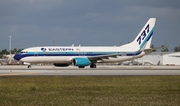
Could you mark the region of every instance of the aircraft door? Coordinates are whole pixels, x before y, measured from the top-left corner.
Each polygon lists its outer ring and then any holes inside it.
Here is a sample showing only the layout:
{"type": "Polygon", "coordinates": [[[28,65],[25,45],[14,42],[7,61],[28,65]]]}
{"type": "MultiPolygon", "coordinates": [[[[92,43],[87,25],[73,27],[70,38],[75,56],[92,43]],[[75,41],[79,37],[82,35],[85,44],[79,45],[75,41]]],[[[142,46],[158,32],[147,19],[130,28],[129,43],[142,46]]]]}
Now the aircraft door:
{"type": "Polygon", "coordinates": [[[36,49],[34,49],[34,57],[37,57],[38,55],[38,53],[36,49]]]}
{"type": "Polygon", "coordinates": [[[78,55],[80,56],[84,56],[85,54],[85,52],[81,51],[79,47],[77,50],[78,50],[78,55]]]}

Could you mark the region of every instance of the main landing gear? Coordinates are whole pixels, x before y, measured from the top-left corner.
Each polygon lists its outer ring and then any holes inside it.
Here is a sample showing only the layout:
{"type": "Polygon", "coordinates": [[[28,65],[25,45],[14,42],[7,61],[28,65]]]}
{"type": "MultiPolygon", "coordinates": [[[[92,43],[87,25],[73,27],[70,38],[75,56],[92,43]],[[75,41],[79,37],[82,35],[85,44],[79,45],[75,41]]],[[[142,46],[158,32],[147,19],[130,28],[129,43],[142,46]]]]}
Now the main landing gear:
{"type": "MultiPolygon", "coordinates": [[[[92,63],[90,66],[90,68],[96,68],[96,64],[92,63]]],[[[79,68],[85,68],[85,66],[79,66],[79,68]]]]}
{"type": "Polygon", "coordinates": [[[90,68],[96,68],[96,64],[92,63],[90,66],[90,68]]]}
{"type": "Polygon", "coordinates": [[[31,65],[28,65],[27,68],[31,68],[31,65]]]}

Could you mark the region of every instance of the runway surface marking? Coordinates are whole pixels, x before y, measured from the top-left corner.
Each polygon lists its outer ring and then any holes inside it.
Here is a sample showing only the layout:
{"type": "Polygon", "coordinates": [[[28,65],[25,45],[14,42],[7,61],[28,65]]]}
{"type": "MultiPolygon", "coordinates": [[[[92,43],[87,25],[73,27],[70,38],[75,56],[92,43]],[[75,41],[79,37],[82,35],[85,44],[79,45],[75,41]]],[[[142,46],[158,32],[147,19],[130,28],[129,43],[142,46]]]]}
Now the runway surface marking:
{"type": "Polygon", "coordinates": [[[72,66],[64,68],[58,68],[60,67],[55,68],[51,66],[33,66],[33,67],[29,69],[22,65],[23,66],[0,66],[0,76],[13,76],[17,75],[22,76],[40,76],[44,75],[57,76],[69,76],[88,75],[92,76],[101,75],[138,75],[180,75],[180,66],[128,66],[124,66],[117,68],[117,66],[99,66],[98,68],[94,69],[88,68],[80,69],[76,67],[72,66]]]}
{"type": "Polygon", "coordinates": [[[36,74],[38,73],[30,72],[14,72],[16,73],[12,72],[7,73],[9,74],[0,74],[0,76],[10,76],[21,75],[25,75],[36,74]]]}

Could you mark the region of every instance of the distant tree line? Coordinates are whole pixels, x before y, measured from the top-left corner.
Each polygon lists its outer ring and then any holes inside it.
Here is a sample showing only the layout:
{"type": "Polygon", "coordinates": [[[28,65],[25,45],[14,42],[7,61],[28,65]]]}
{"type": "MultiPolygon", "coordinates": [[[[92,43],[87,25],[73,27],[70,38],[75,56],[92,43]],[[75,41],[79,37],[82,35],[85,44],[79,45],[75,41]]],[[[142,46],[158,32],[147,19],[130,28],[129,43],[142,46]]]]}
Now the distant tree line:
{"type": "Polygon", "coordinates": [[[180,46],[176,46],[174,49],[174,52],[180,52],[180,46]]]}
{"type": "Polygon", "coordinates": [[[161,46],[162,48],[161,52],[169,52],[169,50],[167,46],[163,45],[161,46]]]}
{"type": "MultiPolygon", "coordinates": [[[[4,57],[2,56],[5,55],[9,55],[10,53],[10,51],[6,50],[8,49],[4,49],[0,51],[0,58],[4,57]]],[[[17,49],[15,47],[12,51],[11,49],[11,54],[15,54],[20,52],[22,49],[17,49]]]]}
{"type": "MultiPolygon", "coordinates": [[[[161,51],[162,52],[169,52],[168,46],[163,45],[160,47],[161,51]]],[[[180,46],[176,46],[174,49],[174,52],[180,52],[180,46]]],[[[154,45],[151,45],[151,48],[155,48],[154,45]]],[[[152,51],[155,52],[156,52],[156,48],[155,50],[152,51]]]]}

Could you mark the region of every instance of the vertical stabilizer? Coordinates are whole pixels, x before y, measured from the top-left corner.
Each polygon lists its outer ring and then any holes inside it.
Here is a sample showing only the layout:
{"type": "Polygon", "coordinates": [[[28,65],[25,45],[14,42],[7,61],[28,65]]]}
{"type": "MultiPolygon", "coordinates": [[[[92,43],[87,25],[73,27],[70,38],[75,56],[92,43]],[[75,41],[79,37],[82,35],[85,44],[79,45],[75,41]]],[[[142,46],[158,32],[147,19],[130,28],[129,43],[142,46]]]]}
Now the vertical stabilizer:
{"type": "Polygon", "coordinates": [[[141,50],[150,48],[151,43],[152,39],[152,34],[153,36],[154,29],[156,18],[150,18],[142,29],[134,40],[134,41],[128,44],[122,46],[125,47],[132,48],[136,48],[137,50],[141,50]]]}
{"type": "Polygon", "coordinates": [[[143,28],[140,32],[136,38],[133,42],[135,42],[139,47],[139,49],[145,49],[150,48],[151,43],[152,39],[152,34],[153,36],[154,29],[156,18],[150,18],[143,28]]]}

